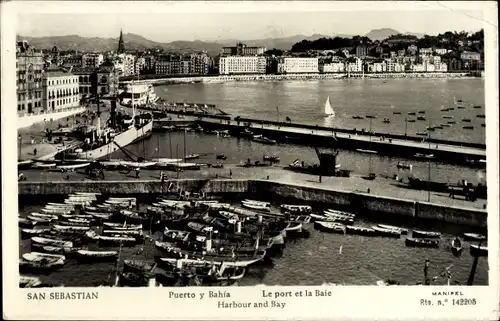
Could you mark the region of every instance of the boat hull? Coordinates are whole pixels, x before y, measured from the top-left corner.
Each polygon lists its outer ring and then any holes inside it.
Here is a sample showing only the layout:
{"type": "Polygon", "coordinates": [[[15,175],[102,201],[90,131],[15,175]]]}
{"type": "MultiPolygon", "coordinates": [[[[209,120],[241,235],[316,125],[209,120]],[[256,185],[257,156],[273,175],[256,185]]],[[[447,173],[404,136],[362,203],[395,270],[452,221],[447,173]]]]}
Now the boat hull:
{"type": "MultiPolygon", "coordinates": [[[[151,136],[152,132],[153,125],[153,121],[150,121],[143,126],[139,128],[134,127],[134,126],[114,137],[114,142],[118,144],[119,146],[124,147],[128,145],[151,136]]],[[[114,152],[119,149],[113,142],[94,149],[76,154],[79,159],[85,159],[96,160],[104,157],[114,152]]]]}

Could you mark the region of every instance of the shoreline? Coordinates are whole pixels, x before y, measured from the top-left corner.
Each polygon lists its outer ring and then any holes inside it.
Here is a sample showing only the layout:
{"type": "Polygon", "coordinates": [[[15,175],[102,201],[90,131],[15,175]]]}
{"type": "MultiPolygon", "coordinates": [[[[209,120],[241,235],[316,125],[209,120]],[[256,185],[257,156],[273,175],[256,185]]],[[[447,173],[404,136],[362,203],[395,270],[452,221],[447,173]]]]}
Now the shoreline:
{"type": "MultiPolygon", "coordinates": [[[[342,73],[326,73],[322,74],[318,73],[310,74],[286,74],[278,75],[258,74],[236,75],[200,76],[165,78],[141,79],[136,81],[152,84],[153,86],[176,84],[195,83],[223,83],[237,81],[279,81],[308,80],[327,80],[356,78],[379,79],[400,79],[404,78],[421,79],[480,79],[483,77],[474,76],[467,72],[455,73],[438,73],[412,72],[408,73],[356,73],[352,74],[342,73]]],[[[124,80],[120,83],[130,83],[130,80],[124,80]]]]}

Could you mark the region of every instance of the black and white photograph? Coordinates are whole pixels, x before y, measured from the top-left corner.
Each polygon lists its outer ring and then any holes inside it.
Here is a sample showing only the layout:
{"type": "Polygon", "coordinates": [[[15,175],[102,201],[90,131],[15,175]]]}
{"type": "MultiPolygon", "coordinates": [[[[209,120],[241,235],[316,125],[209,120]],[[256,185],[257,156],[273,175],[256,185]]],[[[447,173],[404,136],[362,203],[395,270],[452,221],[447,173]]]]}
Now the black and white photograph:
{"type": "MultiPolygon", "coordinates": [[[[33,1],[17,11],[17,23],[9,40],[15,40],[15,97],[17,109],[9,123],[16,123],[17,137],[7,137],[18,157],[2,152],[2,163],[8,158],[17,159],[18,201],[13,195],[2,200],[18,206],[17,239],[11,226],[9,238],[18,251],[18,288],[59,288],[59,299],[96,299],[101,288],[208,288],[217,298],[226,297],[234,287],[273,286],[315,286],[319,297],[345,286],[397,287],[401,286],[458,287],[491,285],[491,256],[498,257],[498,226],[488,228],[488,214],[498,216],[498,178],[490,175],[498,159],[498,100],[488,98],[486,87],[490,75],[497,78],[497,65],[487,65],[491,54],[485,28],[496,38],[496,15],[485,17],[485,2],[454,8],[455,2],[406,3],[396,1],[394,9],[380,10],[376,2],[350,3],[350,11],[325,2],[307,10],[287,9],[287,3],[266,11],[267,1],[240,3],[245,9],[236,9],[237,2],[194,2],[181,11],[171,2],[156,2],[150,12],[143,9],[154,3],[110,2],[93,11],[86,2],[65,1],[52,12],[33,1]],[[88,288],[92,291],[64,294],[64,288],[88,288]],[[488,188],[495,188],[497,199],[490,200],[488,188]],[[122,4],[138,10],[118,10],[122,4]]],[[[263,301],[252,308],[285,308],[285,303],[263,301]]],[[[217,308],[246,308],[231,301],[219,300],[217,308]]],[[[43,292],[28,292],[27,299],[46,299],[43,292]]],[[[488,92],[498,95],[498,87],[488,92]]],[[[2,146],[8,140],[2,133],[2,146]]]]}

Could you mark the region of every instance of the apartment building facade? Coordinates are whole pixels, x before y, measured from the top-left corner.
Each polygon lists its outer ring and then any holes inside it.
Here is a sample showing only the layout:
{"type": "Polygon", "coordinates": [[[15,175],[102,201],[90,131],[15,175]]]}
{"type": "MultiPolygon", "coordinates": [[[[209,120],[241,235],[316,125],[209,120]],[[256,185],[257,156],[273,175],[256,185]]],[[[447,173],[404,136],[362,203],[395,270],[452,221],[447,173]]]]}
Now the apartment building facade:
{"type": "Polygon", "coordinates": [[[220,57],[219,62],[219,74],[223,75],[238,74],[262,74],[266,73],[266,58],[262,56],[229,56],[225,57],[220,57]]]}
{"type": "Polygon", "coordinates": [[[60,71],[49,71],[44,74],[42,84],[42,92],[43,106],[45,111],[57,111],[66,108],[75,107],[79,106],[80,101],[79,86],[79,76],[74,74],[60,71]]]}
{"type": "Polygon", "coordinates": [[[44,110],[42,92],[43,94],[42,79],[45,61],[41,52],[37,52],[34,48],[30,47],[27,41],[23,41],[18,43],[17,42],[16,59],[16,81],[17,103],[17,112],[21,115],[40,112],[44,110]]]}

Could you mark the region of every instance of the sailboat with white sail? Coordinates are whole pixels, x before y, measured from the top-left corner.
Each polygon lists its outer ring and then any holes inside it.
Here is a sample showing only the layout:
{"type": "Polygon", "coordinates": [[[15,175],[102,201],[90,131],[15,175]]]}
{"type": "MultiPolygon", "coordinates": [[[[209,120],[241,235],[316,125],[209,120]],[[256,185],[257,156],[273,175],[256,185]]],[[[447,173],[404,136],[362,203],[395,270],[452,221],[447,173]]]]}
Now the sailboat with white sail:
{"type": "Polygon", "coordinates": [[[325,117],[335,117],[335,112],[332,107],[330,103],[330,100],[329,95],[326,100],[324,109],[325,117]]]}

